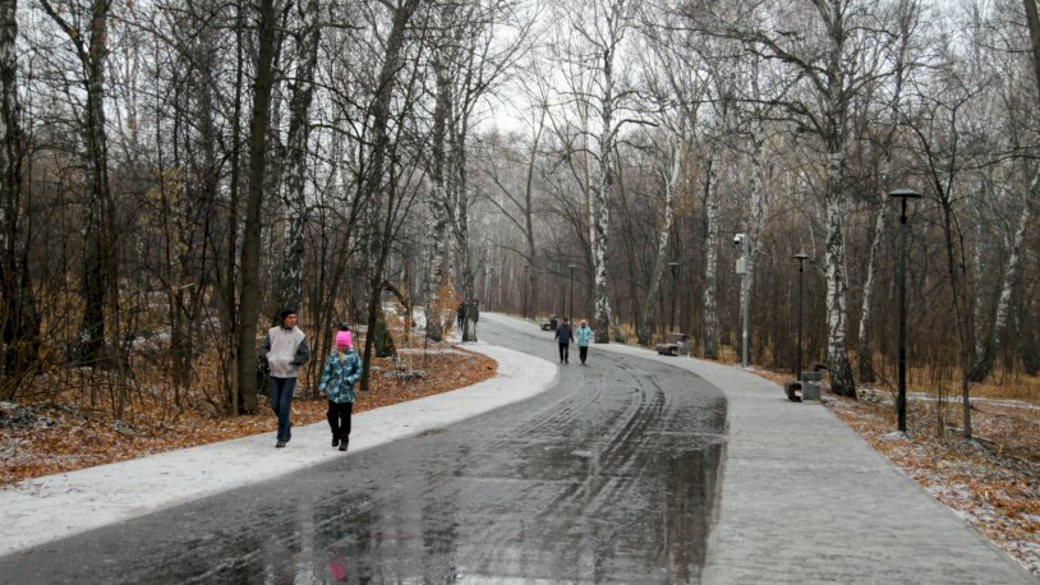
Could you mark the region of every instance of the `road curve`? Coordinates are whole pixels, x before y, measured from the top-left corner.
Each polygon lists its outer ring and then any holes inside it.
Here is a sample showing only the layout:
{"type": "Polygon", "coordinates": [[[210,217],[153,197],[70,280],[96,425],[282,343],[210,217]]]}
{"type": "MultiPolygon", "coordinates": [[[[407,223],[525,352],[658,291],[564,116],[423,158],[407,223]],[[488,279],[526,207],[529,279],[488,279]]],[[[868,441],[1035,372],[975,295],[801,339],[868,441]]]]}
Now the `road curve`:
{"type": "MultiPolygon", "coordinates": [[[[287,477],[246,487],[0,558],[0,583],[203,583],[343,583],[590,582],[669,583],[699,582],[716,502],[727,402],[716,388],[690,372],[637,357],[596,352],[594,347],[589,366],[562,365],[558,385],[537,397],[471,419],[297,472],[287,477]]],[[[480,334],[483,341],[554,360],[556,350],[550,334],[516,327],[503,320],[483,319],[480,334]]]]}

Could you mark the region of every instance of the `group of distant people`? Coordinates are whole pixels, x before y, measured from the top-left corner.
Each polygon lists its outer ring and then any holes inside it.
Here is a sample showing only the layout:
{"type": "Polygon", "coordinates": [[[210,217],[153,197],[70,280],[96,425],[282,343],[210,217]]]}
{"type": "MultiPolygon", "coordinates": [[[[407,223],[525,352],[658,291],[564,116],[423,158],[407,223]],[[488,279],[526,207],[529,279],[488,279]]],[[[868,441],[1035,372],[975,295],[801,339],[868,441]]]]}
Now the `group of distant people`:
{"type": "Polygon", "coordinates": [[[586,365],[589,345],[592,335],[592,331],[588,326],[586,320],[581,320],[580,324],[576,330],[572,329],[568,318],[564,318],[561,325],[557,327],[554,338],[558,342],[560,363],[565,364],[569,364],[569,348],[576,340],[579,350],[579,356],[582,365],[586,365]]]}
{"type": "MultiPolygon", "coordinates": [[[[291,439],[291,403],[296,385],[298,368],[310,361],[310,351],[305,334],[297,327],[297,317],[295,309],[287,307],[278,312],[277,325],[269,329],[260,345],[259,360],[269,371],[269,390],[270,406],[279,420],[275,448],[284,448],[291,439]]],[[[362,365],[360,357],[353,347],[350,328],[342,327],[336,334],[335,347],[325,362],[317,390],[328,401],[327,418],[332,434],[331,446],[342,451],[347,451],[351,429],[351,421],[355,398],[355,385],[362,375],[362,365]]]]}

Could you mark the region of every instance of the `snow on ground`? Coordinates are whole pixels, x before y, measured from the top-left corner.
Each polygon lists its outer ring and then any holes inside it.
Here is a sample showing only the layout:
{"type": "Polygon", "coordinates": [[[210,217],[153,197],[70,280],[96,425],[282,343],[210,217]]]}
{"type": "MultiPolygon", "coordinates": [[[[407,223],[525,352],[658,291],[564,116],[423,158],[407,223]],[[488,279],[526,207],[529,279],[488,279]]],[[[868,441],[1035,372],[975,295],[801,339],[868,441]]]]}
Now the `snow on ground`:
{"type": "Polygon", "coordinates": [[[457,422],[539,394],[553,385],[559,373],[555,364],[542,359],[542,366],[531,366],[534,357],[503,348],[480,343],[465,346],[499,361],[498,376],[473,386],[354,415],[349,453],[330,448],[328,424],[320,423],[294,428],[292,440],[285,449],[275,449],[273,432],[24,481],[0,491],[0,509],[4,510],[4,521],[0,528],[0,555],[27,549],[53,540],[153,512],[160,509],[290,473],[309,466],[457,422]]]}

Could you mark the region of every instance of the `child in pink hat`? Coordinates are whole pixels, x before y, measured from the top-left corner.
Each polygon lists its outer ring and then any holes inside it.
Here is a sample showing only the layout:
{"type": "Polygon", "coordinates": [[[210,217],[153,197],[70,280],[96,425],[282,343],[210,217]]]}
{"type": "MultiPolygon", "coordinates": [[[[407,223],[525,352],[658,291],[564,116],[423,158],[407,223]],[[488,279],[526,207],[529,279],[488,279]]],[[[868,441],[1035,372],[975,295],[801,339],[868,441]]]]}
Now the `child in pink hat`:
{"type": "Polygon", "coordinates": [[[362,372],[361,359],[352,347],[351,332],[347,327],[337,332],[335,340],[336,346],[325,363],[318,387],[319,392],[328,400],[327,418],[332,432],[332,447],[338,447],[341,452],[348,449],[352,412],[355,400],[355,383],[361,378],[362,372]]]}

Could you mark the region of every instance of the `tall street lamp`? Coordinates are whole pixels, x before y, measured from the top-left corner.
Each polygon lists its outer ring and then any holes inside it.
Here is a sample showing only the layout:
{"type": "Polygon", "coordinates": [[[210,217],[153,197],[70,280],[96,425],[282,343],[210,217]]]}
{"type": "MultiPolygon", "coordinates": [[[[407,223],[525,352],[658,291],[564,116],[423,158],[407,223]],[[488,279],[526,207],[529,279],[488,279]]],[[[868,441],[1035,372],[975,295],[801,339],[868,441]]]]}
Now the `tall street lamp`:
{"type": "Polygon", "coordinates": [[[798,312],[797,339],[796,379],[801,382],[802,362],[802,322],[803,300],[803,271],[804,261],[810,257],[802,252],[798,252],[794,257],[799,263],[798,312]]]}
{"type": "Polygon", "coordinates": [[[898,386],[897,408],[898,416],[898,430],[906,433],[906,288],[907,240],[909,230],[907,212],[907,199],[917,199],[921,197],[921,192],[908,188],[899,188],[888,193],[888,197],[901,199],[901,210],[900,223],[902,224],[901,232],[899,272],[899,345],[898,386]]]}
{"type": "Polygon", "coordinates": [[[568,318],[573,328],[573,273],[576,266],[572,264],[569,267],[569,279],[570,277],[569,286],[569,298],[568,318]]]}
{"type": "Polygon", "coordinates": [[[672,305],[670,325],[670,332],[675,332],[675,318],[677,294],[677,274],[679,263],[674,261],[669,263],[673,282],[673,286],[672,305]]]}

